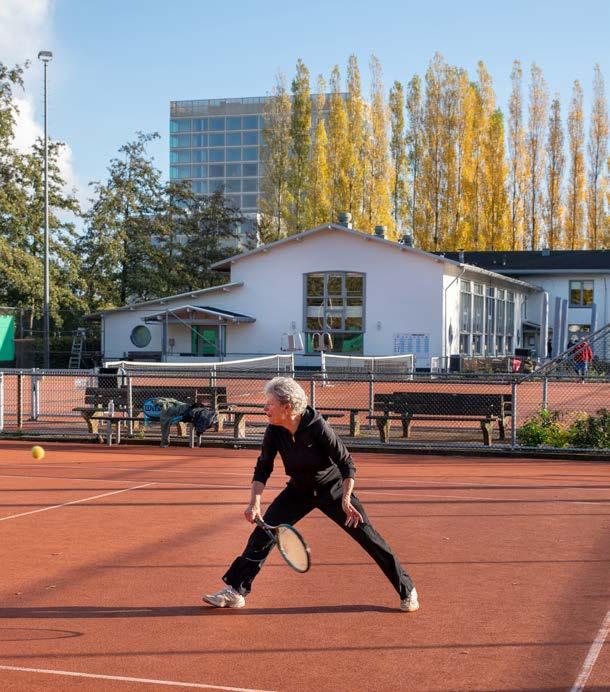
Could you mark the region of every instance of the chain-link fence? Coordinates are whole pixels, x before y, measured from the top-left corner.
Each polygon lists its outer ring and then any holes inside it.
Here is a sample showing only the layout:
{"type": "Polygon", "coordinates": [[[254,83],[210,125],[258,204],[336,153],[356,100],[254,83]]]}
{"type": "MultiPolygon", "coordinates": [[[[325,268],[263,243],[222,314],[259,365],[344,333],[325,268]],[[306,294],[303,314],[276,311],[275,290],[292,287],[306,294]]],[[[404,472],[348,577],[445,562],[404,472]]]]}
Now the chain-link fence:
{"type": "MultiPolygon", "coordinates": [[[[515,449],[543,446],[582,449],[610,450],[610,380],[607,374],[568,372],[543,371],[527,376],[506,373],[465,377],[449,373],[429,373],[423,374],[298,372],[294,375],[304,388],[311,402],[348,444],[374,448],[398,447],[515,449]]],[[[160,441],[161,432],[148,415],[150,402],[163,397],[216,411],[219,420],[205,432],[201,442],[235,443],[260,441],[268,420],[262,408],[264,384],[278,371],[208,372],[204,374],[189,372],[143,372],[113,373],[84,370],[5,370],[0,373],[0,434],[65,438],[107,439],[108,418],[121,419],[123,439],[160,441]]],[[[172,443],[189,441],[172,436],[172,443]]]]}

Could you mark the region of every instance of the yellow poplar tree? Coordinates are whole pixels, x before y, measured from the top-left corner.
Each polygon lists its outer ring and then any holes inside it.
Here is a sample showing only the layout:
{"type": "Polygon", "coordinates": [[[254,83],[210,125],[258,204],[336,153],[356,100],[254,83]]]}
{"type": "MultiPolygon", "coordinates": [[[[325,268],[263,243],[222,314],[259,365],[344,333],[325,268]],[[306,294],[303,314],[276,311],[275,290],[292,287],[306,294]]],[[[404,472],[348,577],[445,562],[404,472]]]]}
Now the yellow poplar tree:
{"type": "Polygon", "coordinates": [[[298,60],[296,74],[292,82],[292,105],[290,127],[290,148],[288,186],[290,197],[290,202],[288,225],[291,233],[296,233],[305,229],[308,218],[308,197],[309,183],[308,179],[311,142],[311,97],[309,79],[309,71],[302,61],[298,60]]]}
{"type": "Polygon", "coordinates": [[[549,249],[554,250],[563,247],[562,228],[562,217],[563,213],[562,196],[563,175],[565,162],[564,147],[564,136],[561,121],[560,102],[557,95],[552,101],[548,129],[546,150],[547,156],[546,183],[545,218],[546,226],[546,244],[549,249]]]}
{"type": "Polygon", "coordinates": [[[590,121],[588,150],[589,162],[589,181],[587,195],[588,225],[588,245],[590,249],[598,249],[604,244],[607,231],[605,227],[607,221],[605,208],[607,180],[604,174],[604,169],[607,163],[607,153],[609,126],[608,121],[608,112],[604,89],[604,83],[600,68],[597,64],[594,69],[594,80],[593,85],[594,97],[590,121]]]}
{"type": "Polygon", "coordinates": [[[425,76],[424,137],[424,151],[422,171],[423,211],[424,225],[416,239],[423,250],[440,250],[443,242],[441,222],[442,198],[445,182],[445,172],[443,166],[443,144],[442,96],[445,65],[442,57],[438,52],[430,63],[425,76]]]}
{"type": "Polygon", "coordinates": [[[331,217],[329,193],[331,187],[330,182],[328,160],[327,155],[328,141],[325,118],[325,111],[327,103],[326,92],[326,83],[321,74],[318,79],[315,103],[315,127],[311,155],[309,181],[310,189],[309,221],[308,226],[313,227],[329,221],[331,217]]]}
{"type": "Polygon", "coordinates": [[[416,75],[409,81],[406,103],[406,107],[409,121],[407,133],[408,159],[411,187],[411,193],[409,197],[409,226],[413,237],[421,245],[423,226],[422,197],[422,174],[424,151],[424,112],[421,81],[420,76],[416,75]]]}
{"type": "Polygon", "coordinates": [[[352,215],[354,226],[358,228],[364,228],[364,214],[362,205],[363,201],[365,144],[366,115],[367,111],[366,104],[362,96],[360,72],[356,56],[351,54],[348,62],[347,75],[347,96],[346,103],[347,125],[346,158],[347,205],[344,211],[349,211],[352,215]]]}
{"type": "Polygon", "coordinates": [[[568,135],[569,169],[566,200],[565,233],[564,247],[570,250],[582,249],[584,237],[585,205],[585,180],[584,137],[583,90],[578,80],[576,80],[573,87],[572,101],[568,117],[568,135]]]}
{"type": "Polygon", "coordinates": [[[505,250],[510,248],[510,237],[506,230],[506,222],[508,209],[507,186],[507,169],[505,151],[505,134],[503,113],[497,108],[489,119],[484,147],[484,183],[485,193],[483,199],[483,209],[485,244],[485,250],[505,250]]]}
{"type": "Polygon", "coordinates": [[[546,124],[548,100],[547,87],[540,68],[534,63],[531,70],[528,131],[526,140],[528,155],[527,206],[527,232],[526,243],[530,250],[537,249],[540,241],[542,212],[542,181],[544,173],[545,161],[544,135],[546,124]]]}
{"type": "Polygon", "coordinates": [[[402,229],[402,224],[406,211],[407,187],[406,183],[407,167],[406,137],[404,111],[405,107],[404,98],[404,92],[401,82],[395,81],[389,96],[389,105],[391,124],[390,154],[392,165],[391,194],[394,225],[397,230],[402,229]]]}
{"type": "Polygon", "coordinates": [[[384,97],[380,61],[373,55],[370,62],[371,76],[371,92],[370,107],[371,129],[371,143],[369,155],[370,163],[371,197],[369,215],[369,232],[377,225],[386,225],[390,237],[394,237],[395,231],[392,219],[389,183],[388,136],[388,118],[387,109],[384,97]]]}
{"type": "Polygon", "coordinates": [[[289,173],[291,101],[287,91],[283,75],[279,74],[271,95],[265,107],[264,118],[262,158],[264,166],[261,187],[262,194],[260,200],[261,220],[259,225],[262,242],[269,242],[279,239],[287,234],[285,222],[289,205],[288,177],[289,173]]]}
{"type": "Polygon", "coordinates": [[[330,102],[327,125],[328,129],[328,151],[327,155],[330,179],[330,206],[331,220],[336,223],[339,212],[346,211],[348,206],[347,161],[348,140],[347,129],[347,115],[345,101],[341,92],[341,82],[339,69],[336,65],[331,74],[330,87],[330,102]]]}
{"type": "Polygon", "coordinates": [[[509,214],[510,250],[524,249],[524,210],[525,178],[527,165],[525,139],[523,123],[522,88],[522,70],[520,61],[514,60],[511,75],[512,88],[509,103],[508,133],[509,161],[509,201],[510,209],[509,214]]]}

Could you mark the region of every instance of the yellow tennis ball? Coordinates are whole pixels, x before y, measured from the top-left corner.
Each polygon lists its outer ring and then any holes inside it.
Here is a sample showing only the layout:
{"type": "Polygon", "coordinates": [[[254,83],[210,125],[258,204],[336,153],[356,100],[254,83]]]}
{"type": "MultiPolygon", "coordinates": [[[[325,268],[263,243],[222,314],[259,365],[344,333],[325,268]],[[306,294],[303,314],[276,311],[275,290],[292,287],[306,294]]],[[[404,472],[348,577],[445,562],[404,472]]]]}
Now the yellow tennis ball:
{"type": "Polygon", "coordinates": [[[40,446],[33,446],[31,450],[32,456],[36,459],[38,460],[43,458],[45,454],[45,450],[40,446]]]}

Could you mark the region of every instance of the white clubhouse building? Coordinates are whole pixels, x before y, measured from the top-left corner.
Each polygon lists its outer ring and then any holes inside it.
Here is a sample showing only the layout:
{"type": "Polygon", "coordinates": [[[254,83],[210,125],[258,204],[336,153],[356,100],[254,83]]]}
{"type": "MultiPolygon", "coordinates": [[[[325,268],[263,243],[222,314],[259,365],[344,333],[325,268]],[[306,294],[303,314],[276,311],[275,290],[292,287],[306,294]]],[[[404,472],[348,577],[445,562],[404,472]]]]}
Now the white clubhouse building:
{"type": "Polygon", "coordinates": [[[539,324],[542,332],[548,331],[548,299],[541,299],[541,289],[525,281],[414,248],[409,244],[387,240],[380,231],[375,235],[360,232],[345,224],[325,224],[214,264],[214,269],[227,275],[224,285],[116,308],[99,314],[102,320],[102,352],[104,361],[120,360],[199,361],[241,358],[278,353],[291,336],[303,348],[295,353],[297,365],[317,365],[320,355],[314,347],[330,333],[333,353],[372,356],[415,354],[417,368],[429,368],[431,357],[457,354],[480,355],[509,355],[522,345],[525,309],[529,299],[528,319],[539,324]],[[534,304],[539,314],[531,315],[534,304]]]}

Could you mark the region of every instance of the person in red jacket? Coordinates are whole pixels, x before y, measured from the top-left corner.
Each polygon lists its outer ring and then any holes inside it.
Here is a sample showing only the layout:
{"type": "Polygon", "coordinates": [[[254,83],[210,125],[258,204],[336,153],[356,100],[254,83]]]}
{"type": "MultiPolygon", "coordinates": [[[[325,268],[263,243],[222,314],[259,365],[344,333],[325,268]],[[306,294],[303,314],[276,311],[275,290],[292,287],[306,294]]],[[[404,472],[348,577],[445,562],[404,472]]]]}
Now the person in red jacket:
{"type": "Polygon", "coordinates": [[[585,336],[582,336],[580,342],[575,347],[573,351],[573,360],[576,371],[583,381],[587,377],[589,366],[593,359],[593,352],[585,336]]]}

